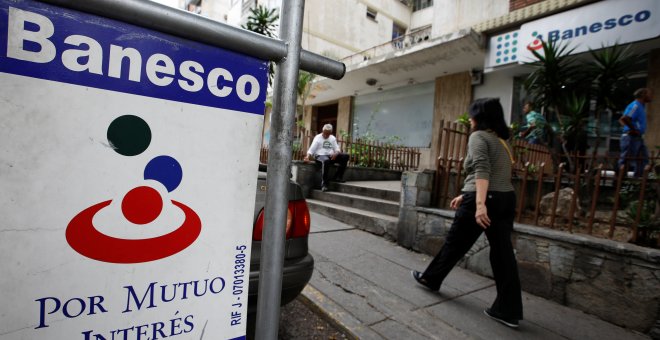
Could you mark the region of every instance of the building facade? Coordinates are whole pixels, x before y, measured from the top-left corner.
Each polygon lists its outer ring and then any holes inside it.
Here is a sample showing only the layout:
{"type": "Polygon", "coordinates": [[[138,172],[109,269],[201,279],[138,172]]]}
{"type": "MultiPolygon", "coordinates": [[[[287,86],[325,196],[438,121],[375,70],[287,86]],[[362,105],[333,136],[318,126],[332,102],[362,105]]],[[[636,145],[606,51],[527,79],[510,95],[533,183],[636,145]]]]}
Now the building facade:
{"type": "MultiPolygon", "coordinates": [[[[626,104],[633,100],[633,91],[638,88],[649,87],[659,91],[657,71],[660,46],[660,2],[652,0],[623,1],[619,0],[608,0],[582,3],[551,11],[543,15],[534,15],[509,27],[503,26],[497,21],[505,19],[511,20],[514,12],[504,17],[486,21],[474,27],[487,34],[489,40],[486,52],[484,83],[475,87],[475,97],[494,96],[510,98],[512,104],[509,111],[511,121],[520,122],[525,121],[521,110],[523,101],[530,98],[522,84],[531,71],[526,64],[535,60],[531,50],[543,51],[539,40],[555,42],[559,46],[566,46],[572,58],[585,65],[593,64],[594,58],[591,52],[599,52],[616,44],[623,46],[629,45],[632,53],[637,56],[638,62],[629,80],[629,87],[626,91],[619,108],[613,111],[601,112],[597,120],[592,118],[586,126],[589,148],[598,147],[598,154],[618,155],[620,148],[621,127],[618,120],[626,104]],[[595,134],[598,127],[599,135],[595,134]]],[[[659,127],[658,110],[658,103],[652,103],[647,106],[650,131],[659,127]]],[[[651,151],[660,143],[660,136],[650,133],[644,137],[651,151]]],[[[543,7],[546,1],[529,7],[543,7]]],[[[529,11],[534,8],[524,7],[517,11],[529,11]]],[[[547,117],[552,121],[556,117],[547,117]]]]}
{"type": "MultiPolygon", "coordinates": [[[[650,87],[660,94],[660,1],[653,0],[334,0],[306,0],[302,42],[303,48],[345,62],[347,69],[345,77],[339,81],[317,77],[306,103],[301,125],[310,132],[318,132],[324,123],[333,123],[339,135],[346,134],[356,137],[392,141],[408,146],[423,148],[420,168],[434,169],[440,146],[440,130],[442,121],[454,121],[467,110],[471,101],[481,97],[499,97],[509,122],[522,123],[521,103],[528,98],[522,83],[533,70],[525,63],[531,61],[528,48],[534,42],[536,33],[579,47],[574,52],[576,58],[589,58],[589,49],[597,50],[615,43],[627,43],[644,61],[632,82],[635,87],[650,87]]],[[[279,0],[196,0],[203,16],[205,6],[221,1],[226,14],[212,14],[215,19],[236,25],[246,21],[249,7],[260,4],[270,8],[279,8],[279,0]]],[[[616,122],[618,112],[611,112],[600,119],[602,135],[601,147],[603,151],[617,152],[620,130],[616,122]]],[[[660,128],[660,105],[656,102],[647,106],[649,131],[660,128]]],[[[660,135],[649,133],[645,138],[650,149],[660,144],[660,135]]]]}

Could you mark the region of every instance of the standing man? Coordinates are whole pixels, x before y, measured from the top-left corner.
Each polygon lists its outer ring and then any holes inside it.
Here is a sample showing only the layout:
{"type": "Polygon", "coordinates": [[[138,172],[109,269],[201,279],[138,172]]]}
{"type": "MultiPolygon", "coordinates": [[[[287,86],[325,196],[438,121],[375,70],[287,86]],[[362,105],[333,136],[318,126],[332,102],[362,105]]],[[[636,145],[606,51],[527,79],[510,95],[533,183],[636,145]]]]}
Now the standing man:
{"type": "Polygon", "coordinates": [[[325,124],[322,129],[322,133],[315,136],[307,153],[307,159],[310,161],[314,160],[322,165],[322,191],[328,191],[329,166],[335,163],[339,163],[339,168],[336,173],[334,180],[338,182],[345,182],[343,179],[343,175],[349,159],[349,155],[341,152],[336,139],[332,134],[333,128],[331,124],[325,124]]]}
{"type": "Polygon", "coordinates": [[[651,89],[647,88],[640,88],[634,92],[635,100],[627,106],[622,116],[619,121],[623,128],[623,134],[620,142],[621,152],[618,166],[625,165],[629,159],[633,160],[632,165],[636,177],[641,177],[644,168],[649,162],[648,150],[644,142],[643,137],[647,127],[645,104],[652,101],[653,94],[651,89]]]}

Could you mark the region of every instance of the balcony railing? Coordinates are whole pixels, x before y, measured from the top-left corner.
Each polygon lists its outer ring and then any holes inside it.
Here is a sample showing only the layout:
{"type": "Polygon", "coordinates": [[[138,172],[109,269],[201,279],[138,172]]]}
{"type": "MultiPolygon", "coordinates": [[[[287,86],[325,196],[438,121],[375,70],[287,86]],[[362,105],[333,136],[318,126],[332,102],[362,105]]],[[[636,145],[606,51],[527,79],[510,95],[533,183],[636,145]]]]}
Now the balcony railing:
{"type": "Polygon", "coordinates": [[[389,42],[376,46],[352,55],[344,58],[341,61],[348,65],[354,65],[384,55],[405,49],[426,41],[430,40],[431,36],[431,26],[412,32],[394,39],[389,42]]]}

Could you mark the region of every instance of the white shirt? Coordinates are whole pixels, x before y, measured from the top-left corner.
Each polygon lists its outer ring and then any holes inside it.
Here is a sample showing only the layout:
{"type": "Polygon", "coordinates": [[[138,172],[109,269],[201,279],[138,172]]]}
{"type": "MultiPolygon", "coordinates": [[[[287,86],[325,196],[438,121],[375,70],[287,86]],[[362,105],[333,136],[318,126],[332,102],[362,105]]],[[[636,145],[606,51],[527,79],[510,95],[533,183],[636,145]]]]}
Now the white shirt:
{"type": "Polygon", "coordinates": [[[336,139],[332,134],[327,139],[321,134],[317,134],[314,138],[307,153],[309,155],[317,156],[324,155],[329,155],[340,152],[340,149],[336,139]]]}

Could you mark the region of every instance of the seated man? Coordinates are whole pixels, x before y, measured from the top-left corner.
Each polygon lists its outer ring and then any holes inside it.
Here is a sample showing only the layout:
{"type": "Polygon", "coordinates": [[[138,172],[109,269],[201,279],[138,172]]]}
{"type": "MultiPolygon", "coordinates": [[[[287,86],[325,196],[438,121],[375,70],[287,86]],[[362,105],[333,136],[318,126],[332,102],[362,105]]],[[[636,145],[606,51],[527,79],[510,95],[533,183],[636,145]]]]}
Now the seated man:
{"type": "Polygon", "coordinates": [[[547,123],[543,115],[533,110],[533,103],[528,101],[523,105],[523,111],[526,115],[526,123],[525,130],[519,134],[530,144],[544,144],[545,138],[545,128],[547,123]]]}
{"type": "Polygon", "coordinates": [[[332,124],[325,124],[322,129],[322,133],[315,136],[307,153],[307,159],[310,161],[314,160],[322,165],[322,191],[328,191],[329,166],[335,163],[339,163],[339,168],[336,173],[334,180],[338,182],[344,182],[343,177],[349,158],[348,154],[342,153],[335,137],[331,134],[333,129],[332,124]]]}

